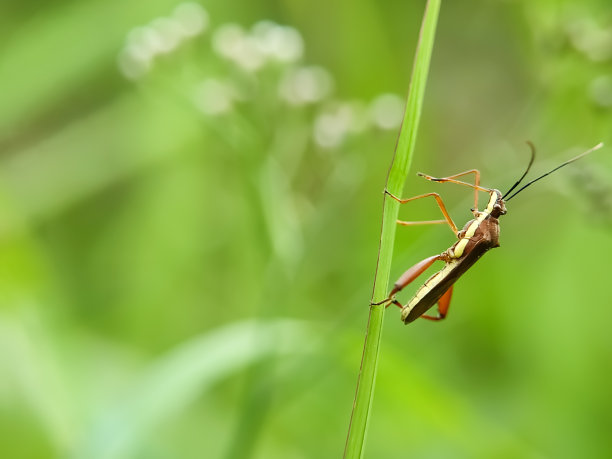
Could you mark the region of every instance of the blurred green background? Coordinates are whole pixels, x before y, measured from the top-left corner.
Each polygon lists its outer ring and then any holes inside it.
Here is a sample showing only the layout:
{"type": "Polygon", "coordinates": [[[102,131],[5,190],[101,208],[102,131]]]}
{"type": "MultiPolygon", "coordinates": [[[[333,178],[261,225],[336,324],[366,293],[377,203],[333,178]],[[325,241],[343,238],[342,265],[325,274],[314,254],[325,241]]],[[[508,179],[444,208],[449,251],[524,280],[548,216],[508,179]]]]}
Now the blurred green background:
{"type": "MultiPolygon", "coordinates": [[[[339,457],[343,449],[356,384],[376,260],[384,182],[395,142],[424,2],[328,1],[209,1],[70,1],[3,2],[0,8],[0,433],[3,458],[288,458],[339,457]]],[[[612,161],[609,146],[535,185],[511,202],[502,221],[501,248],[488,254],[457,284],[448,320],[441,323],[418,321],[405,328],[396,309],[388,309],[366,455],[381,458],[603,458],[612,455],[612,332],[609,258],[612,253],[612,161]]],[[[521,175],[528,160],[527,139],[539,147],[533,177],[602,140],[612,146],[612,10],[607,0],[545,1],[469,0],[443,3],[413,170],[442,176],[477,167],[484,185],[505,190],[521,175]]],[[[455,240],[446,227],[399,228],[391,282],[413,263],[446,249],[455,240]]],[[[405,188],[406,197],[434,190],[440,192],[459,227],[470,219],[471,193],[458,186],[427,183],[411,173],[405,188]]],[[[403,207],[400,217],[411,220],[440,218],[432,201],[403,207]]]]}

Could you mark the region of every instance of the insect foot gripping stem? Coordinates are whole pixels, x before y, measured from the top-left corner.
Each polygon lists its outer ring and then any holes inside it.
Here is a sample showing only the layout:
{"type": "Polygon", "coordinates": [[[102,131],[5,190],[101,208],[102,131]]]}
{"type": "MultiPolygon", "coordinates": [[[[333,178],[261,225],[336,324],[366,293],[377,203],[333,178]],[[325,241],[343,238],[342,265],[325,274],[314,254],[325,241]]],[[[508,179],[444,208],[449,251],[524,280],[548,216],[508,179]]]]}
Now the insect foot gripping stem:
{"type": "Polygon", "coordinates": [[[384,306],[387,307],[395,301],[395,296],[390,296],[385,299],[379,302],[370,302],[370,306],[377,306],[382,305],[386,303],[388,303],[384,306]]]}
{"type": "Polygon", "coordinates": [[[369,306],[375,306],[387,303],[385,307],[388,307],[391,303],[401,308],[405,307],[396,300],[396,294],[398,293],[421,274],[437,260],[441,259],[442,255],[434,255],[423,260],[412,267],[402,274],[385,300],[378,302],[371,302],[369,306]]]}
{"type": "Polygon", "coordinates": [[[371,306],[381,305],[386,303],[385,308],[389,307],[392,303],[393,304],[403,310],[404,306],[396,299],[395,295],[391,295],[393,296],[390,296],[386,299],[380,302],[371,302],[370,305],[371,306]]]}

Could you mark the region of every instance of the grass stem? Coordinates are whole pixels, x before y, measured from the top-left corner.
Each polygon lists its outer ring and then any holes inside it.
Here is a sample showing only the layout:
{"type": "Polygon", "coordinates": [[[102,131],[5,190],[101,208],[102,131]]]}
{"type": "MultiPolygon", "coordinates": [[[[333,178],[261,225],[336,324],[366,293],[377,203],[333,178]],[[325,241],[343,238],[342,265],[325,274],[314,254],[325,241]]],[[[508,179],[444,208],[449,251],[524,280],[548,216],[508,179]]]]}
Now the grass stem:
{"type": "MultiPolygon", "coordinates": [[[[402,195],[404,185],[412,160],[420,118],[441,0],[428,0],[426,6],[416,51],[404,118],[394,154],[387,178],[386,189],[397,197],[402,195]]],[[[343,457],[349,459],[359,458],[363,456],[375,385],[376,374],[385,306],[371,306],[367,327],[363,353],[351,419],[343,457]]],[[[399,203],[385,195],[383,201],[383,216],[378,258],[372,298],[372,302],[382,301],[387,296],[399,203]]]]}

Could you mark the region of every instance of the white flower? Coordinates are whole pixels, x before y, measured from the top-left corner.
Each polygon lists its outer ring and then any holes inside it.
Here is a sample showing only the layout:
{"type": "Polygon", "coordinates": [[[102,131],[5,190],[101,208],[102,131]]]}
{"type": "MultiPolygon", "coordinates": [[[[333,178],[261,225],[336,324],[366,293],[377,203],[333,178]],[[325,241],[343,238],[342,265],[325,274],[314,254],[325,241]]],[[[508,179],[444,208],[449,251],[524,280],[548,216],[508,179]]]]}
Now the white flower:
{"type": "Polygon", "coordinates": [[[264,65],[266,59],[258,46],[255,38],[247,34],[240,25],[231,23],[223,25],[217,29],[213,36],[213,49],[221,56],[232,61],[239,66],[248,71],[256,71],[264,65]]]}
{"type": "Polygon", "coordinates": [[[287,26],[281,26],[271,21],[261,21],[255,24],[252,29],[252,37],[254,38],[256,45],[262,53],[270,59],[282,62],[294,62],[300,59],[303,53],[303,40],[300,34],[295,28],[287,26]]]}
{"type": "Polygon", "coordinates": [[[207,12],[200,4],[193,2],[186,2],[178,5],[174,10],[171,17],[181,25],[184,36],[195,36],[207,30],[209,23],[209,16],[207,12]]]}
{"type": "Polygon", "coordinates": [[[372,101],[370,108],[370,116],[373,124],[382,129],[389,130],[398,128],[401,125],[403,118],[405,106],[405,102],[403,98],[395,94],[382,94],[372,101]]]}
{"type": "Polygon", "coordinates": [[[290,104],[298,106],[318,102],[322,100],[330,94],[333,86],[333,81],[331,76],[328,71],[323,68],[314,66],[312,67],[303,67],[287,72],[280,82],[279,91],[280,96],[290,104]]]}

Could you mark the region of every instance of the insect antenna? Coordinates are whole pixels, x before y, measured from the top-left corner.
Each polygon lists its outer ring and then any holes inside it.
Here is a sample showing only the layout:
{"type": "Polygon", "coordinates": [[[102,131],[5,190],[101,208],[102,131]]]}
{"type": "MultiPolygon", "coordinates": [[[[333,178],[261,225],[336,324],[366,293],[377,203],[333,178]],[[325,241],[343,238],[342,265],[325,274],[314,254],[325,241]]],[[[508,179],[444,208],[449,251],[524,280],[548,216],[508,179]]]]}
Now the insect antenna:
{"type": "Polygon", "coordinates": [[[588,150],[575,157],[568,160],[559,165],[548,172],[533,180],[529,182],[522,187],[504,201],[508,201],[511,199],[523,190],[534,183],[543,178],[549,175],[559,169],[573,162],[594,151],[602,147],[604,142],[600,142],[600,143],[588,150]]]}
{"type": "Polygon", "coordinates": [[[525,171],[518,181],[502,196],[506,196],[514,190],[521,182],[525,177],[529,171],[534,161],[536,150],[535,152],[535,147],[532,142],[529,141],[525,142],[529,145],[531,152],[531,157],[528,165],[525,171]]]}

